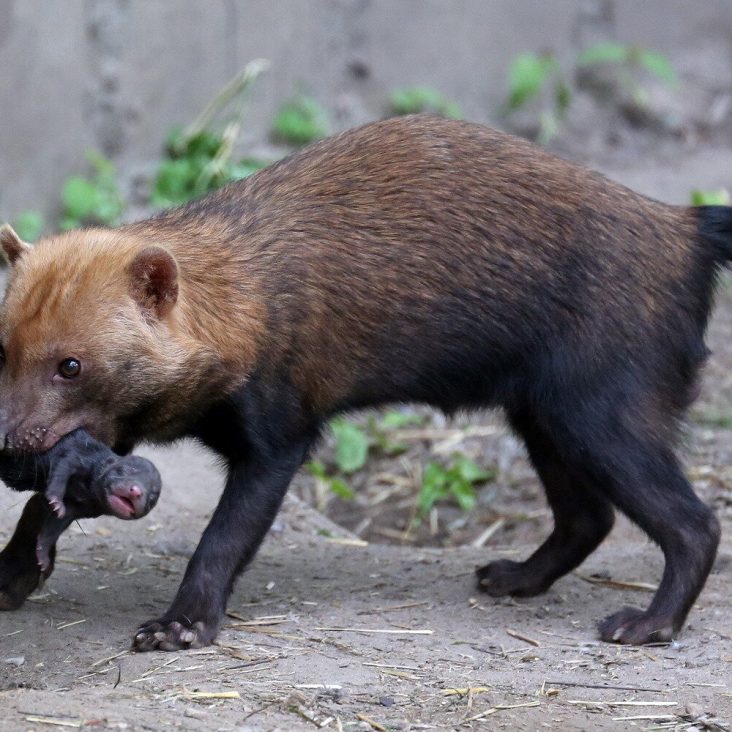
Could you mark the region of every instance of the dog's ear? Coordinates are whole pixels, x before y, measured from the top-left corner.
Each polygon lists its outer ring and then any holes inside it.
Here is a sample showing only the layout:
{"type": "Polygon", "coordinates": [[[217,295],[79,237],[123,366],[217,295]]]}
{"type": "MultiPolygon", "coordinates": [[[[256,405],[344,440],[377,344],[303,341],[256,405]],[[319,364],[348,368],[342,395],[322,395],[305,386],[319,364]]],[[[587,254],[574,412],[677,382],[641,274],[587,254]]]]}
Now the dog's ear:
{"type": "Polygon", "coordinates": [[[130,265],[128,271],[130,276],[133,296],[142,310],[153,314],[160,320],[172,310],[178,299],[178,266],[173,256],[164,248],[157,246],[152,246],[144,249],[137,254],[130,265]]]}
{"type": "Polygon", "coordinates": [[[6,223],[0,227],[0,245],[10,265],[14,265],[18,258],[30,250],[31,246],[27,243],[21,240],[12,227],[6,223]]]}

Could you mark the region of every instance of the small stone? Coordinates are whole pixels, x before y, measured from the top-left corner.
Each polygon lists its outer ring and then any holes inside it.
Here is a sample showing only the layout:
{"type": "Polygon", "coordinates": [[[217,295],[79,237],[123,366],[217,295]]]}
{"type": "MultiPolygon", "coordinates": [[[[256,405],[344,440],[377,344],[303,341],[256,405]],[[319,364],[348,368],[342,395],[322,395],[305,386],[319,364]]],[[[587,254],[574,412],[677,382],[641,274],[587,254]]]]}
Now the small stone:
{"type": "Polygon", "coordinates": [[[9,665],[17,667],[24,665],[25,661],[25,656],[17,656],[15,657],[9,657],[4,659],[3,662],[9,665]]]}
{"type": "Polygon", "coordinates": [[[698,719],[704,715],[704,710],[702,706],[698,704],[694,703],[688,703],[686,706],[686,715],[694,720],[698,719]]]}
{"type": "Polygon", "coordinates": [[[382,706],[386,707],[390,707],[394,705],[394,703],[395,703],[393,698],[389,696],[383,696],[379,698],[379,702],[382,706]]]}

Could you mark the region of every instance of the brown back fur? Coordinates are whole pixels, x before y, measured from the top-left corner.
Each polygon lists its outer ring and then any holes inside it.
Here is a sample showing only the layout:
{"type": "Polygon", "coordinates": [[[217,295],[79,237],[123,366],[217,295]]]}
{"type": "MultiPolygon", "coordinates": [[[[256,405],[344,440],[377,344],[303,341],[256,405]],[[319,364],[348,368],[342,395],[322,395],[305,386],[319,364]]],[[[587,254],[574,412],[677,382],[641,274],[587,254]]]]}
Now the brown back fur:
{"type": "MultiPolygon", "coordinates": [[[[106,360],[107,371],[117,373],[112,393],[136,403],[138,391],[171,416],[210,380],[225,391],[237,387],[256,369],[287,365],[309,408],[323,415],[343,405],[367,403],[386,387],[386,398],[405,399],[393,372],[428,371],[476,336],[475,348],[484,350],[487,367],[522,360],[556,340],[576,353],[586,380],[587,350],[627,351],[659,338],[659,326],[681,298],[697,296],[683,289],[696,265],[694,216],[689,210],[662,205],[552,156],[528,143],[482,127],[430,118],[385,120],[319,143],[246,180],[229,186],[196,203],[114,231],[89,229],[42,240],[16,267],[4,308],[5,346],[12,375],[27,372],[30,362],[45,357],[61,358],[71,348],[83,356],[106,360]],[[180,304],[164,322],[142,327],[125,274],[134,254],[152,243],[171,251],[180,267],[180,304]],[[120,367],[133,353],[140,373],[125,374],[120,367]]],[[[148,436],[169,439],[166,415],[148,436]]],[[[445,398],[444,408],[460,406],[445,398]]]]}

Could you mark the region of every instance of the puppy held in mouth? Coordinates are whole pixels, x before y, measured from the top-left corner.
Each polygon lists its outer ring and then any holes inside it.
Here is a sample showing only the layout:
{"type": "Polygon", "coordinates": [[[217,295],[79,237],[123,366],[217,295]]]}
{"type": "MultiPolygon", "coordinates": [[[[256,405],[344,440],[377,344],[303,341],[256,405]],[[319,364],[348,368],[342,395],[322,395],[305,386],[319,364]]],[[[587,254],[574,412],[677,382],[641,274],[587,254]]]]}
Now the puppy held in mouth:
{"type": "Polygon", "coordinates": [[[33,490],[37,492],[29,501],[11,541],[0,555],[0,609],[18,605],[53,571],[57,540],[72,522],[79,519],[110,515],[127,520],[141,518],[151,511],[158,501],[162,485],[159,472],[149,460],[136,455],[120,456],[80,428],[64,437],[45,453],[24,453],[0,452],[0,478],[15,490],[33,490]]]}

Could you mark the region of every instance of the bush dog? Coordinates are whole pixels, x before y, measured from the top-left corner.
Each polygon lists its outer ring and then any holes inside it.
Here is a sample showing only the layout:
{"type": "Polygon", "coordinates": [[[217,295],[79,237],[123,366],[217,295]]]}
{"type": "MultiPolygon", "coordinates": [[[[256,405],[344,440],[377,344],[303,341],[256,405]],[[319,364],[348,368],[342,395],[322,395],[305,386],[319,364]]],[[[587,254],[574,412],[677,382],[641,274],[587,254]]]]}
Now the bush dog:
{"type": "Polygon", "coordinates": [[[56,540],[75,519],[112,515],[122,519],[137,519],[149,513],[157,502],[161,489],[161,475],[150,461],[138,456],[119,457],[105,445],[93,439],[82,428],[63,437],[47,452],[30,456],[6,451],[0,453],[0,479],[16,490],[34,490],[40,492],[28,501],[12,538],[0,555],[0,609],[18,609],[31,592],[53,572],[56,540]]]}
{"type": "Polygon", "coordinates": [[[121,228],[74,231],[42,240],[31,249],[6,227],[1,243],[13,267],[0,319],[2,440],[10,451],[43,451],[68,432],[83,426],[96,438],[123,452],[140,439],[160,443],[191,435],[217,452],[229,465],[225,488],[167,613],[140,626],[133,639],[135,649],[176,649],[212,643],[236,577],[251,560],[275,517],[286,489],[331,414],[389,402],[425,402],[450,413],[465,408],[500,406],[523,441],[546,490],[556,523],[550,536],[526,562],[495,561],[478,570],[479,586],[491,595],[535,596],[584,560],[609,532],[617,507],[661,546],[666,562],[660,586],[646,610],[625,608],[600,622],[604,640],[635,644],[667,640],[679,631],[711,568],[719,539],[719,523],[690,487],[673,452],[677,422],[696,393],[695,377],[706,355],[704,336],[717,274],[732,257],[732,208],[677,208],[648,199],[514,137],[473,124],[419,116],[376,122],[311,145],[263,171],[182,207],[121,228]]]}

